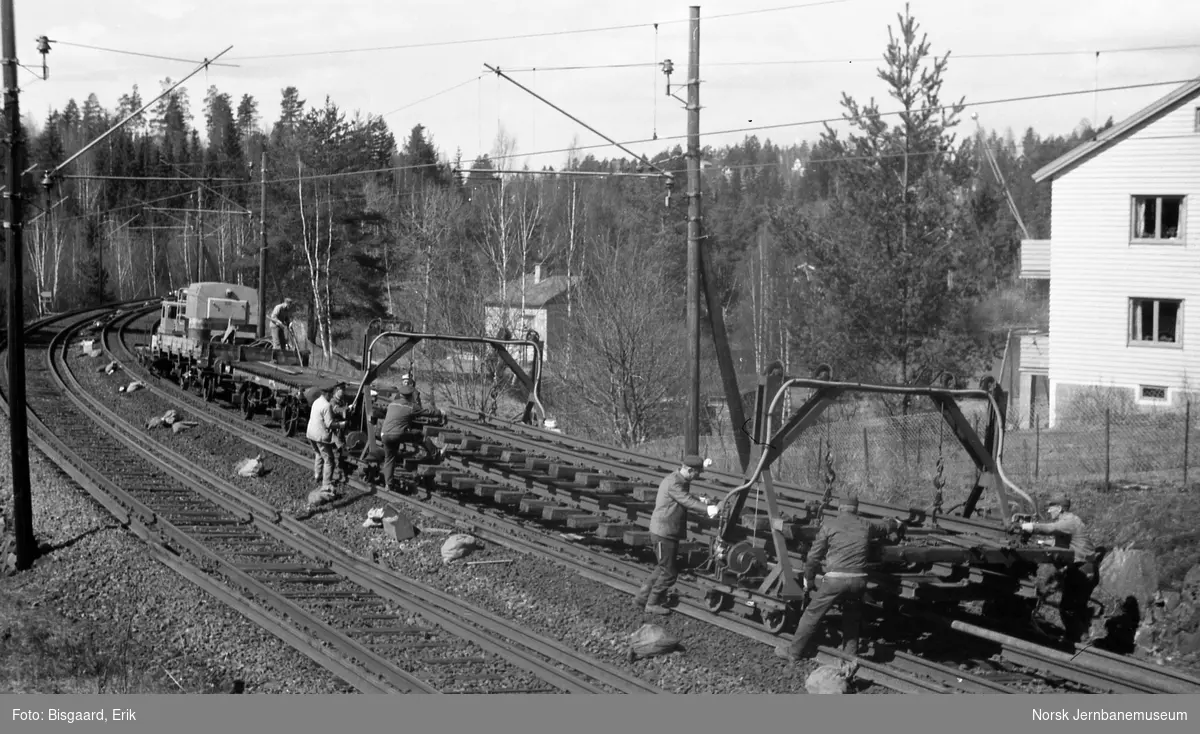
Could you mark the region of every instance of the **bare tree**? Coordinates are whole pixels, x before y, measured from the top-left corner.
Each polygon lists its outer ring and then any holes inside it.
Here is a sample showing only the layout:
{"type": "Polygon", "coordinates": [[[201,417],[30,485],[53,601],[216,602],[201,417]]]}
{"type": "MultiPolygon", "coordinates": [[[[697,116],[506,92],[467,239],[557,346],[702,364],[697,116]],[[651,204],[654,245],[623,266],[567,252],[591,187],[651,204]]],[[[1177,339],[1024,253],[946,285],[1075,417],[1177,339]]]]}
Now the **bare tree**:
{"type": "Polygon", "coordinates": [[[572,428],[629,447],[645,442],[673,413],[683,368],[682,329],[679,323],[680,299],[666,284],[664,249],[639,242],[608,242],[593,242],[594,257],[586,271],[571,317],[570,347],[560,372],[563,388],[554,402],[573,416],[572,428]]]}

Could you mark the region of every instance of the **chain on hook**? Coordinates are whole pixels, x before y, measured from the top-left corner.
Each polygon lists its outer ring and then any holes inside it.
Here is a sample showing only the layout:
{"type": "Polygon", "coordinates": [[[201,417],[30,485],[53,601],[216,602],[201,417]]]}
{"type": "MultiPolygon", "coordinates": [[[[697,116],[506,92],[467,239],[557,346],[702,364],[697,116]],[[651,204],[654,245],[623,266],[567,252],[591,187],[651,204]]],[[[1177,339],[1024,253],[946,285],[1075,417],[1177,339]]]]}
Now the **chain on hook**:
{"type": "Polygon", "coordinates": [[[931,516],[934,520],[943,513],[944,493],[945,480],[944,475],[944,443],[945,421],[945,411],[944,406],[941,411],[941,420],[939,428],[939,436],[938,455],[933,482],[935,491],[931,516]]]}

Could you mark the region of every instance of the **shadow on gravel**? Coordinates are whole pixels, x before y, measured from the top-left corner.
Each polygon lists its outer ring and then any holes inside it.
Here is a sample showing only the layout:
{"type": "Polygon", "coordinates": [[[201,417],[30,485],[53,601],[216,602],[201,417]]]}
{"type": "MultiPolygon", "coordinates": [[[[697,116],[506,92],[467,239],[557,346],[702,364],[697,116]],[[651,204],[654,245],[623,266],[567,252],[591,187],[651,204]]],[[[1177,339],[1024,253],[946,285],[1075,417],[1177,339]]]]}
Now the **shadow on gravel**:
{"type": "Polygon", "coordinates": [[[39,544],[39,556],[44,556],[59,550],[71,547],[82,540],[90,536],[106,530],[115,530],[120,529],[120,525],[107,524],[94,527],[79,534],[74,537],[58,543],[45,543],[39,544]]]}

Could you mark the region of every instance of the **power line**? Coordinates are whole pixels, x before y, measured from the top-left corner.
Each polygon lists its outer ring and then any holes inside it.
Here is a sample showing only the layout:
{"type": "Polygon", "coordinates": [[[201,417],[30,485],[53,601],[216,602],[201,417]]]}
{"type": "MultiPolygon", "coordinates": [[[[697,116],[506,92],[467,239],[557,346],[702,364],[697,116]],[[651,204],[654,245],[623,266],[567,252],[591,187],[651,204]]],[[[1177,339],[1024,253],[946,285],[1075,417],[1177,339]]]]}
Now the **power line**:
{"type": "MultiPolygon", "coordinates": [[[[1187,83],[1193,79],[1152,82],[1117,86],[1096,89],[1078,90],[1012,97],[963,103],[964,108],[1092,94],[1098,92],[1121,91],[1187,83]]],[[[439,163],[394,166],[358,171],[348,171],[282,178],[269,180],[267,184],[277,184],[365,175],[373,175],[441,167],[439,163]]],[[[705,135],[732,134],[822,124],[846,122],[844,116],[730,129],[709,132],[705,135]]],[[[488,157],[493,161],[523,157],[540,156],[611,147],[610,142],[587,145],[579,145],[563,148],[488,157]]],[[[621,145],[631,145],[686,138],[686,134],[622,141],[621,145]]],[[[943,105],[912,110],[909,114],[952,109],[957,105],[943,105]]],[[[903,115],[906,111],[877,112],[878,117],[903,115]]],[[[249,181],[230,185],[226,188],[255,185],[260,183],[249,181]]],[[[808,161],[813,162],[829,162],[835,160],[851,160],[848,158],[808,161]]],[[[888,154],[869,158],[888,157],[888,154]]],[[[1188,134],[1179,137],[1193,137],[1188,134]]]]}
{"type": "MultiPolygon", "coordinates": [[[[951,54],[951,60],[1060,56],[1131,53],[1194,49],[1200,48],[1200,44],[1173,45],[1087,50],[1014,52],[1003,52],[972,54],[951,54]]],[[[854,63],[866,63],[882,61],[882,57],[800,59],[788,60],[759,60],[716,62],[707,62],[704,67],[795,65],[854,63]]],[[[536,66],[505,69],[509,73],[524,73],[538,71],[557,71],[602,70],[628,68],[642,68],[658,66],[660,62],[640,62],[561,66],[536,66]]]]}
{"type": "Polygon", "coordinates": [[[406,109],[444,94],[476,81],[480,79],[484,75],[480,74],[470,78],[460,83],[447,88],[423,98],[384,113],[379,117],[384,117],[406,109]]]}
{"type": "MultiPolygon", "coordinates": [[[[1144,83],[1098,88],[1012,97],[963,103],[963,109],[982,106],[1092,94],[1100,92],[1123,91],[1143,88],[1190,83],[1194,79],[1185,79],[1144,83]]],[[[836,117],[729,129],[706,132],[706,136],[749,132],[832,123],[845,122],[845,117],[836,117]]],[[[546,155],[573,151],[609,147],[607,143],[596,144],[504,156],[493,157],[494,160],[524,156],[546,155]]],[[[957,105],[942,105],[933,107],[915,109],[907,113],[902,110],[876,113],[879,117],[940,111],[952,109],[957,105]]],[[[687,135],[670,135],[622,142],[626,145],[684,139],[687,135]]]]}
{"type": "MultiPolygon", "coordinates": [[[[237,60],[259,60],[376,52],[472,44],[501,41],[529,39],[636,29],[653,27],[656,23],[650,22],[580,29],[555,31],[467,39],[447,40],[373,47],[257,55],[232,57],[237,60]]],[[[849,2],[851,0],[821,0],[815,2],[722,14],[709,17],[709,20],[798,9],[849,2]]],[[[686,23],[687,19],[660,21],[658,25],[686,23]]]]}
{"type": "MultiPolygon", "coordinates": [[[[150,58],[185,63],[200,64],[200,61],[152,54],[140,52],[102,47],[79,43],[57,40],[51,40],[52,43],[63,45],[120,54],[150,58]]],[[[211,62],[210,65],[215,66],[233,67],[240,68],[240,65],[227,63],[211,62]]]]}

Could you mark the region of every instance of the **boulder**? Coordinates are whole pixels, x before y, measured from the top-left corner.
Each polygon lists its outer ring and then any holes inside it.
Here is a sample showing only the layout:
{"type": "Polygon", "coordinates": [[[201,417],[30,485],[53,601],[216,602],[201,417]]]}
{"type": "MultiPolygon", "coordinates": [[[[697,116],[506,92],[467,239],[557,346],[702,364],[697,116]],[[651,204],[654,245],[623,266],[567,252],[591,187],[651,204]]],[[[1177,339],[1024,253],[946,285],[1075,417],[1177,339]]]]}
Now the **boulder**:
{"type": "Polygon", "coordinates": [[[1116,549],[1106,554],[1099,569],[1100,582],[1098,588],[1100,594],[1119,603],[1130,597],[1136,599],[1140,608],[1143,612],[1151,606],[1158,590],[1158,577],[1156,560],[1152,552],[1144,550],[1116,549]]]}
{"type": "Polygon", "coordinates": [[[245,458],[236,462],[234,468],[235,472],[238,476],[247,478],[260,476],[263,472],[265,467],[262,461],[262,455],[260,454],[253,458],[245,458]]]}
{"type": "Polygon", "coordinates": [[[1182,583],[1180,593],[1181,601],[1187,601],[1194,605],[1200,605],[1200,563],[1191,568],[1185,576],[1182,583]]]}
{"type": "Polygon", "coordinates": [[[809,694],[846,694],[852,692],[851,683],[857,665],[842,663],[841,664],[821,665],[806,678],[805,687],[809,694]]]}
{"type": "Polygon", "coordinates": [[[443,544],[441,548],[441,556],[444,563],[449,563],[465,556],[475,548],[477,541],[475,537],[468,534],[463,534],[459,533],[450,536],[443,544]]]}
{"type": "Polygon", "coordinates": [[[645,624],[637,630],[630,634],[627,655],[630,662],[640,659],[671,653],[679,647],[681,640],[668,632],[661,626],[653,624],[645,624]]]}

